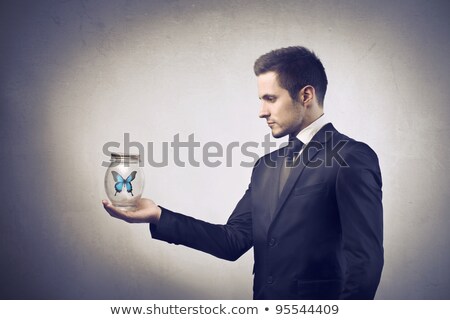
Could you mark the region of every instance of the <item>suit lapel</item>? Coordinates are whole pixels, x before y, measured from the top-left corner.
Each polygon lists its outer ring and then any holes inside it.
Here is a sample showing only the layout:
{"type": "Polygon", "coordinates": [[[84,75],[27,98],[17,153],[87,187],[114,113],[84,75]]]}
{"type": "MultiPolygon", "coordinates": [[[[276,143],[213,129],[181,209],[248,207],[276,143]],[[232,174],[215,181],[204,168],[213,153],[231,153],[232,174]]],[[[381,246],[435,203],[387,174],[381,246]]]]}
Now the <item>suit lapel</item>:
{"type": "MultiPolygon", "coordinates": [[[[271,212],[273,212],[272,217],[273,217],[272,222],[273,223],[291,192],[296,182],[299,178],[305,168],[316,156],[319,151],[323,150],[324,144],[327,140],[331,138],[331,134],[325,134],[332,131],[333,135],[336,131],[330,122],[320,129],[312,139],[306,146],[296,163],[291,172],[286,183],[282,192],[276,204],[275,210],[271,212]]],[[[278,170],[275,170],[278,175],[276,187],[277,185],[278,187],[281,164],[278,164],[278,170]]],[[[278,188],[272,188],[276,191],[271,193],[275,194],[278,198],[278,188]]]]}
{"type": "MultiPolygon", "coordinates": [[[[263,167],[257,171],[261,173],[254,177],[255,181],[252,192],[255,195],[254,200],[255,201],[254,206],[258,209],[261,219],[258,219],[259,223],[257,227],[267,233],[270,223],[272,220],[278,201],[278,188],[280,176],[279,169],[284,159],[283,149],[279,149],[274,153],[265,156],[257,166],[263,167]]],[[[258,223],[255,219],[254,223],[258,223]]]]}
{"type": "Polygon", "coordinates": [[[268,188],[270,191],[275,190],[275,192],[270,192],[270,220],[274,219],[275,214],[275,210],[276,210],[279,199],[279,194],[277,186],[279,186],[280,182],[280,175],[283,164],[284,158],[284,152],[283,154],[279,154],[276,161],[276,167],[272,171],[275,176],[273,180],[273,184],[272,188],[268,188]]]}
{"type": "Polygon", "coordinates": [[[279,185],[280,171],[282,164],[284,160],[284,149],[280,149],[275,155],[275,159],[271,159],[267,160],[267,163],[260,164],[268,167],[263,171],[265,173],[261,176],[259,181],[261,185],[261,188],[258,188],[261,196],[258,196],[259,199],[264,199],[263,203],[266,203],[263,210],[263,221],[267,221],[264,226],[267,231],[272,220],[279,200],[278,187],[273,193],[274,187],[279,185]]]}

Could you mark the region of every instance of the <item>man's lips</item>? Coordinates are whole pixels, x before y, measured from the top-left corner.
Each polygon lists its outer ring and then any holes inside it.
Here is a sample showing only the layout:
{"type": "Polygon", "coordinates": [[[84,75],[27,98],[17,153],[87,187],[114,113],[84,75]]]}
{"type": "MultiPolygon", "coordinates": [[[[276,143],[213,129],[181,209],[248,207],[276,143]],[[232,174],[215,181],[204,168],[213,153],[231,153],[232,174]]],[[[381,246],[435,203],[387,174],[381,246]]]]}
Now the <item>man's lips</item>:
{"type": "Polygon", "coordinates": [[[267,124],[269,127],[275,124],[275,122],[269,121],[267,121],[267,124]]]}

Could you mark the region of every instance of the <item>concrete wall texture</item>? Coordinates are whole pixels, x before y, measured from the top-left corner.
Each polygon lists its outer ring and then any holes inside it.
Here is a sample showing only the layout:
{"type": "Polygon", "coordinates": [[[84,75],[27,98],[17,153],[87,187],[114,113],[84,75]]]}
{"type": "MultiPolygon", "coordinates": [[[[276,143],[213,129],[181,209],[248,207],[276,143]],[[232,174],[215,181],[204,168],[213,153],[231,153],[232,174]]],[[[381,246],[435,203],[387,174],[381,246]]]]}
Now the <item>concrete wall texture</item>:
{"type": "MultiPolygon", "coordinates": [[[[338,130],[367,143],[379,154],[384,183],[385,235],[385,265],[377,299],[450,299],[450,256],[449,175],[450,139],[449,79],[449,1],[375,1],[285,1],[153,0],[69,1],[44,0],[40,1],[2,1],[0,12],[0,78],[0,182],[0,297],[22,299],[251,299],[253,257],[251,251],[235,262],[226,262],[197,251],[152,240],[147,225],[130,225],[109,217],[102,207],[104,168],[100,164],[108,159],[101,150],[107,141],[123,142],[125,132],[134,141],[154,143],[154,159],[161,159],[163,141],[172,141],[176,133],[185,142],[191,133],[202,145],[213,140],[224,146],[234,141],[241,145],[248,141],[261,142],[269,132],[265,122],[257,118],[259,106],[252,66],[258,56],[273,49],[293,45],[302,45],[313,49],[324,63],[329,79],[329,89],[325,101],[325,111],[338,130]]],[[[248,185],[251,169],[238,164],[247,157],[235,148],[230,166],[177,166],[171,161],[163,168],[145,165],[146,185],[144,196],[168,208],[215,223],[224,223],[248,185]]]]}

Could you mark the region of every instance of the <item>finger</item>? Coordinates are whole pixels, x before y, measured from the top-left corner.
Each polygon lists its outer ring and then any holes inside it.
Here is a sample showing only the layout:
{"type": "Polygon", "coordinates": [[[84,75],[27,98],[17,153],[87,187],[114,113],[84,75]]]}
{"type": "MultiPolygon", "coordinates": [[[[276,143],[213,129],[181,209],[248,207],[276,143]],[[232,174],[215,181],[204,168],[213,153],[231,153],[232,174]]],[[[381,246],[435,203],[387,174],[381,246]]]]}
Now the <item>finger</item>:
{"type": "Polygon", "coordinates": [[[125,221],[129,223],[145,222],[147,221],[143,221],[140,217],[140,215],[144,216],[146,214],[145,213],[144,209],[136,210],[137,211],[132,211],[120,209],[114,206],[106,200],[103,200],[102,202],[105,209],[110,215],[112,217],[125,221]]]}
{"type": "Polygon", "coordinates": [[[104,207],[106,211],[110,214],[110,216],[124,220],[128,220],[128,216],[127,211],[122,210],[115,207],[111,204],[108,202],[104,202],[104,207]]]}
{"type": "Polygon", "coordinates": [[[151,200],[145,198],[141,198],[136,202],[138,210],[140,209],[138,208],[142,208],[148,206],[150,203],[151,205],[151,200]]]}

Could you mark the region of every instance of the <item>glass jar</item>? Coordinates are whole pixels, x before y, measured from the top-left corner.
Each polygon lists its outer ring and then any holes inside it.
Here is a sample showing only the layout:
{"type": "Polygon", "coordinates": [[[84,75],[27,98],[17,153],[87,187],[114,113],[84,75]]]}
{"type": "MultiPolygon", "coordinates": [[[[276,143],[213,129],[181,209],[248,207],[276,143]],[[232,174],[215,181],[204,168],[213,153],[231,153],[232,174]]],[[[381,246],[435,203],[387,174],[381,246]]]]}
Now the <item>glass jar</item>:
{"type": "Polygon", "coordinates": [[[141,198],[144,186],[144,176],[143,171],[140,165],[141,163],[140,158],[138,154],[131,154],[111,153],[110,165],[108,167],[106,171],[104,182],[106,194],[113,205],[124,210],[135,210],[137,201],[141,198]]]}

